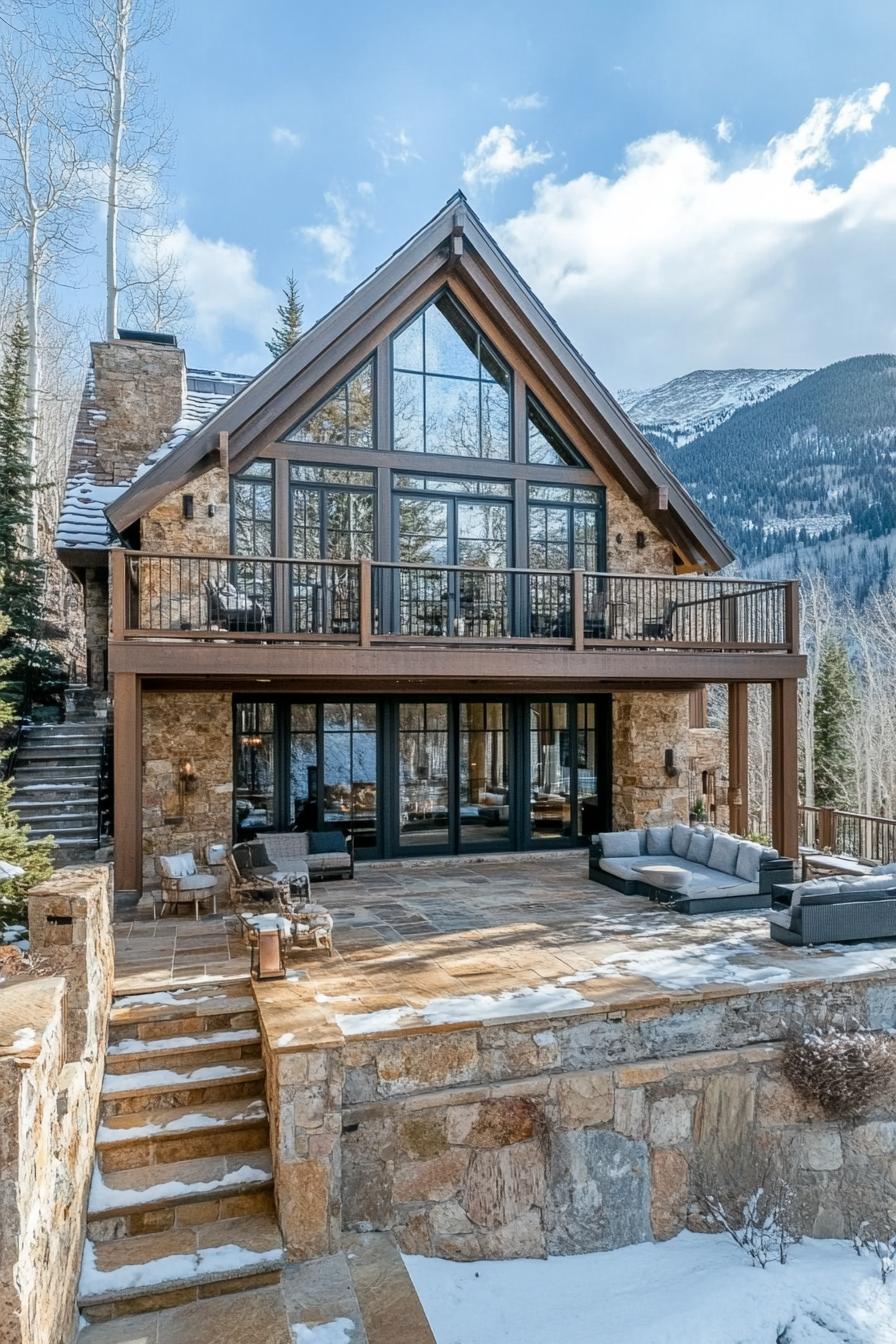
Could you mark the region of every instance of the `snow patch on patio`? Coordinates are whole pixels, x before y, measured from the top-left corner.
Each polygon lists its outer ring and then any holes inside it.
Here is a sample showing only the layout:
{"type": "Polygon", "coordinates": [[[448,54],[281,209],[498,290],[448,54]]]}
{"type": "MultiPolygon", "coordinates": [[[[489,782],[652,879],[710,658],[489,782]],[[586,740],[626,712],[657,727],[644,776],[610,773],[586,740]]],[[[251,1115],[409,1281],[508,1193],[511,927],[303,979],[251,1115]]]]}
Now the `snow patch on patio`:
{"type": "Polygon", "coordinates": [[[291,1327],[294,1344],[350,1344],[354,1333],[354,1324],[349,1318],[337,1318],[331,1321],[314,1325],[295,1324],[291,1327]]]}
{"type": "Polygon", "coordinates": [[[414,1025],[436,1025],[543,1015],[587,1005],[589,1001],[580,993],[572,988],[560,986],[545,986],[537,988],[522,988],[494,995],[476,994],[435,999],[422,1008],[402,1006],[365,1013],[335,1013],[336,1022],[346,1036],[384,1032],[414,1025]]]}
{"type": "Polygon", "coordinates": [[[535,1260],[459,1263],[408,1255],[404,1260],[439,1344],[584,1344],[613,1340],[615,1344],[771,1344],[777,1339],[792,1344],[892,1344],[896,1339],[896,1284],[881,1285],[876,1259],[856,1257],[850,1242],[807,1240],[792,1250],[787,1266],[772,1263],[764,1270],[751,1267],[745,1256],[724,1236],[684,1232],[669,1242],[638,1245],[603,1253],[535,1260]]]}

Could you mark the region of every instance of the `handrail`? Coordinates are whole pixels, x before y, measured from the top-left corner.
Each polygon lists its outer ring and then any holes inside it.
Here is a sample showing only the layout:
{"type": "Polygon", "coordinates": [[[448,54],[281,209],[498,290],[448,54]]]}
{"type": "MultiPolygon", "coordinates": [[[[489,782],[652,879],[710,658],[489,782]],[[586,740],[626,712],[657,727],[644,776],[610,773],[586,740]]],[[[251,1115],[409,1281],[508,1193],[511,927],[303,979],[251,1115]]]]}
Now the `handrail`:
{"type": "Polygon", "coordinates": [[[896,818],[892,818],[809,804],[800,804],[801,841],[827,851],[850,854],[854,857],[868,863],[888,863],[896,861],[896,818]]]}

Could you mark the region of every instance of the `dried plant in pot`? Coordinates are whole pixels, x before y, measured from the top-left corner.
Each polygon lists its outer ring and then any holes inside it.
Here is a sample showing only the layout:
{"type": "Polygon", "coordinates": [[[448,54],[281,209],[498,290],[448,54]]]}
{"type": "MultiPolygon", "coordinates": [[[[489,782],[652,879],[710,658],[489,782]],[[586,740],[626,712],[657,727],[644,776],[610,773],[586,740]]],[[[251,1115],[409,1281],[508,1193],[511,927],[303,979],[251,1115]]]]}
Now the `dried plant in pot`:
{"type": "Polygon", "coordinates": [[[818,1104],[830,1118],[845,1120],[861,1117],[885,1098],[893,1086],[895,1057],[893,1040],[884,1033],[855,1028],[850,1029],[828,1026],[791,1032],[785,1046],[783,1065],[785,1076],[800,1095],[818,1104]]]}

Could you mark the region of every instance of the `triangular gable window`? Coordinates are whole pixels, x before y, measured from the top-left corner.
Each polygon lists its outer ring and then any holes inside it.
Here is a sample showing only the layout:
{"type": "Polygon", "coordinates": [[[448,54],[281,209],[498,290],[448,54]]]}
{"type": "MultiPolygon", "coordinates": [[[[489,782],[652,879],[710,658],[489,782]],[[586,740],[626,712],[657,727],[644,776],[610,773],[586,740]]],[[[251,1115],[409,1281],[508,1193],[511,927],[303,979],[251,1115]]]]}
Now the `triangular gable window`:
{"type": "Polygon", "coordinates": [[[510,458],[510,372],[450,293],[442,293],[392,339],[394,449],[402,451],[503,460],[510,458]]]}
{"type": "Polygon", "coordinates": [[[313,411],[302,419],[285,437],[287,441],[326,444],[336,444],[364,448],[373,448],[373,361],[369,361],[341,384],[313,411]]]}
{"type": "Polygon", "coordinates": [[[551,418],[530,394],[527,398],[527,461],[542,465],[581,467],[585,465],[576,451],[551,418]]]}

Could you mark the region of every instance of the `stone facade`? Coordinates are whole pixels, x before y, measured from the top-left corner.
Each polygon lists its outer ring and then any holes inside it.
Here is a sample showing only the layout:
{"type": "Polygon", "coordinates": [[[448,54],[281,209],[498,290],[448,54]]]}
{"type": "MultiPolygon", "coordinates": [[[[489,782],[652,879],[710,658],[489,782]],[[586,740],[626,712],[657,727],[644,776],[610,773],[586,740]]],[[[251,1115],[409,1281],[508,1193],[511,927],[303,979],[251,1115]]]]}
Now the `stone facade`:
{"type": "Polygon", "coordinates": [[[110,622],[108,572],[104,569],[85,569],[83,583],[84,632],[86,652],[86,681],[92,690],[100,693],[106,690],[107,680],[107,653],[110,622]]]}
{"type": "Polygon", "coordinates": [[[256,987],[265,1047],[279,1213],[292,1256],[300,1258],[338,1249],[340,1231],[391,1230],[403,1251],[455,1259],[510,1258],[580,1253],[673,1236],[687,1226],[701,1231],[697,1189],[726,1194],[745,1171],[748,1181],[771,1154],[794,1176],[800,1230],[815,1236],[848,1236],[853,1220],[888,1216],[892,1202],[889,1172],[892,1108],[885,1108],[850,1126],[831,1122],[793,1090],[781,1072],[782,1039],[790,1021],[810,1021],[823,1012],[881,1029],[891,1022],[896,1004],[896,978],[740,992],[724,989],[709,998],[666,995],[622,1010],[343,1040],[335,1026],[293,985],[256,987]]]}
{"type": "Polygon", "coordinates": [[[199,858],[208,842],[228,842],[232,831],[232,696],[226,692],[147,692],[143,696],[143,831],[144,877],[155,881],[154,856],[192,849],[199,858]],[[188,793],[180,787],[180,767],[185,760],[193,762],[197,785],[188,793]]]}
{"type": "Polygon", "coordinates": [[[607,570],[612,573],[672,575],[674,568],[674,554],[672,544],[662,536],[634,499],[616,481],[610,481],[606,488],[607,570]],[[644,544],[639,546],[639,534],[644,544]]]}
{"type": "MultiPolygon", "coordinates": [[[[184,556],[230,554],[229,505],[229,476],[221,467],[214,467],[198,477],[181,491],[173,492],[141,520],[141,545],[144,550],[184,556]],[[193,519],[183,517],[183,497],[185,493],[193,494],[193,519]]],[[[147,628],[158,629],[205,626],[207,618],[205,581],[226,582],[230,577],[228,565],[210,560],[208,565],[181,565],[175,592],[171,592],[167,573],[156,575],[151,566],[144,568],[141,589],[141,621],[147,628]]]]}
{"type": "Polygon", "coordinates": [[[97,475],[101,479],[107,476],[112,482],[129,481],[148,453],[165,441],[181,416],[186,387],[184,353],[179,348],[146,341],[116,341],[91,343],[96,392],[96,404],[103,414],[95,423],[97,475]]]}
{"type": "Polygon", "coordinates": [[[620,692],[613,695],[613,825],[619,829],[688,820],[688,765],[690,749],[688,692],[620,692]],[[671,747],[675,767],[680,773],[670,777],[665,771],[665,753],[671,747]]]}
{"type": "Polygon", "coordinates": [[[103,867],[64,869],[29,895],[29,921],[32,949],[42,976],[0,987],[0,1334],[5,1344],[69,1344],[76,1332],[75,1303],[93,1158],[91,1136],[95,1132],[104,1064],[104,1048],[114,972],[109,914],[109,872],[103,867]]]}

